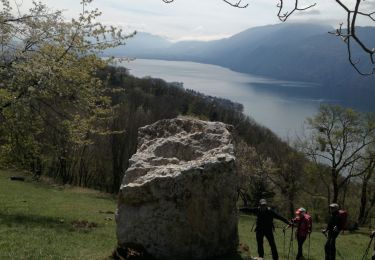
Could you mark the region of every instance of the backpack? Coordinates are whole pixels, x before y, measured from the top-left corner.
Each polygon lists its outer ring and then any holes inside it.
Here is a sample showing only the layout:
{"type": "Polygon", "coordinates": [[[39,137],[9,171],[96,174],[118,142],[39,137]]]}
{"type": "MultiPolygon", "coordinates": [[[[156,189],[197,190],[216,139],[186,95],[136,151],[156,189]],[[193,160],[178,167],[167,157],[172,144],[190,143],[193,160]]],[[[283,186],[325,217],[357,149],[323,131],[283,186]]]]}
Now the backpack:
{"type": "Polygon", "coordinates": [[[338,226],[339,230],[345,230],[347,225],[348,213],[346,210],[339,210],[338,214],[339,218],[339,222],[338,226]]]}

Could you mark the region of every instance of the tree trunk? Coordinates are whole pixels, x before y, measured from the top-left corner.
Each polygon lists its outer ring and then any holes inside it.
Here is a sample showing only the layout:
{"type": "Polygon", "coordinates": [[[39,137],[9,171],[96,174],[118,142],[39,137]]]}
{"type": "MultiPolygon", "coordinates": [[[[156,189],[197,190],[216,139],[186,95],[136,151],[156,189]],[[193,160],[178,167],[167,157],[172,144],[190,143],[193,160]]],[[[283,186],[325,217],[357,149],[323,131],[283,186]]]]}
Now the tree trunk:
{"type": "Polygon", "coordinates": [[[290,198],[289,196],[289,208],[290,216],[293,217],[294,217],[295,208],[294,199],[292,195],[290,198]]]}
{"type": "Polygon", "coordinates": [[[345,208],[346,197],[348,190],[350,182],[350,178],[348,181],[346,181],[343,187],[343,193],[342,200],[340,206],[343,208],[345,208]]]}
{"type": "Polygon", "coordinates": [[[337,203],[338,201],[339,193],[338,176],[336,171],[337,170],[333,168],[331,172],[332,183],[333,189],[333,194],[332,203],[337,203]]]}
{"type": "Polygon", "coordinates": [[[119,189],[120,185],[120,178],[123,171],[123,162],[122,157],[123,155],[121,151],[121,143],[120,140],[115,139],[119,139],[114,136],[112,136],[112,171],[113,175],[112,186],[112,191],[113,193],[117,193],[119,189]],[[117,142],[120,142],[119,146],[117,142]]]}
{"type": "Polygon", "coordinates": [[[366,221],[367,217],[365,216],[367,215],[366,212],[367,201],[367,196],[368,184],[372,176],[374,168],[374,164],[375,163],[371,162],[372,165],[370,167],[367,173],[365,173],[365,175],[363,179],[362,186],[361,195],[359,212],[358,219],[357,218],[358,222],[359,225],[363,225],[366,221]]]}
{"type": "Polygon", "coordinates": [[[364,178],[362,186],[361,196],[360,205],[359,213],[358,218],[358,224],[361,225],[364,223],[365,219],[364,220],[365,215],[367,200],[367,186],[368,182],[367,182],[366,178],[364,178]]]}

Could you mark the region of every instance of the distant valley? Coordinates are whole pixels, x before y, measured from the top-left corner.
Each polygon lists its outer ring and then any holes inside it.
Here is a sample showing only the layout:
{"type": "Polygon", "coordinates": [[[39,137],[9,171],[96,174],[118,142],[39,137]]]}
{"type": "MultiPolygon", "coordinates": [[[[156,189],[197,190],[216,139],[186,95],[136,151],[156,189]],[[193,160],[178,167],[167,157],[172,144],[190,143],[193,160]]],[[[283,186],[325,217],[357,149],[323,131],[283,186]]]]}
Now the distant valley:
{"type": "MultiPolygon", "coordinates": [[[[325,25],[284,23],[284,24],[273,25],[251,28],[225,39],[205,42],[199,41],[185,41],[173,43],[161,37],[145,33],[139,33],[128,41],[127,45],[107,51],[105,55],[121,56],[151,59],[190,61],[219,65],[239,72],[258,75],[276,79],[309,82],[316,83],[319,87],[310,89],[293,86],[289,88],[275,89],[271,91],[281,91],[285,94],[292,93],[307,96],[316,96],[332,99],[358,99],[363,105],[360,109],[367,110],[375,109],[372,105],[375,94],[375,76],[365,77],[358,74],[351,66],[348,61],[346,45],[334,36],[327,33],[335,29],[325,25]]],[[[359,33],[366,42],[375,45],[375,27],[362,27],[357,29],[359,33]]],[[[366,58],[363,53],[354,51],[355,56],[365,64],[366,58]]]]}

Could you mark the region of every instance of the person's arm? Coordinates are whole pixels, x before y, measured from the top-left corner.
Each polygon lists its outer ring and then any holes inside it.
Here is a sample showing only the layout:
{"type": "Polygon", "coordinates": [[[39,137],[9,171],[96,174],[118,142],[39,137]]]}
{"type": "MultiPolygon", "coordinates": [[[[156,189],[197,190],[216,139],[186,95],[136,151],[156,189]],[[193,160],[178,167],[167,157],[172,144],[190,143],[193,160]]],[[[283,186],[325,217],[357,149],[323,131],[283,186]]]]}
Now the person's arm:
{"type": "Polygon", "coordinates": [[[287,224],[283,229],[284,231],[293,225],[294,227],[296,223],[297,224],[299,220],[298,218],[292,218],[294,219],[290,219],[292,220],[288,223],[287,224]]]}
{"type": "Polygon", "coordinates": [[[256,214],[258,212],[258,208],[242,207],[243,208],[239,208],[239,211],[244,213],[247,214],[256,214]]]}
{"type": "Polygon", "coordinates": [[[372,231],[371,235],[369,236],[372,238],[374,238],[375,236],[375,231],[372,231]]]}
{"type": "Polygon", "coordinates": [[[275,218],[284,222],[285,224],[289,225],[293,224],[285,218],[275,212],[276,211],[271,210],[274,218],[275,218]]]}
{"type": "Polygon", "coordinates": [[[327,236],[327,233],[330,231],[328,230],[332,230],[332,229],[331,225],[332,227],[331,221],[332,217],[331,217],[326,226],[323,228],[322,233],[327,236]]]}
{"type": "Polygon", "coordinates": [[[294,226],[298,225],[299,221],[300,223],[300,218],[296,217],[291,219],[291,223],[290,226],[293,225],[294,226]]]}

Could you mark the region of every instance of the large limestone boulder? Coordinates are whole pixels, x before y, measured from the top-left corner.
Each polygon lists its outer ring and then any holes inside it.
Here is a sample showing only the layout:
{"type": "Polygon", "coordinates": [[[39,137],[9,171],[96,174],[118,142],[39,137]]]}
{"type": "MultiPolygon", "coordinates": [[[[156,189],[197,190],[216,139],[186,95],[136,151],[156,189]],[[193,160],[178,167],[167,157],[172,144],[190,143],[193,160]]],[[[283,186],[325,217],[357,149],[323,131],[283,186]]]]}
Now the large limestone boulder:
{"type": "Polygon", "coordinates": [[[159,259],[205,259],[234,252],[238,243],[236,199],[236,190],[237,186],[231,135],[226,124],[218,122],[208,122],[185,118],[178,118],[169,120],[162,120],[139,129],[138,149],[130,161],[130,166],[126,172],[121,185],[116,219],[117,223],[117,235],[119,246],[138,245],[146,249],[148,253],[159,259]]]}

